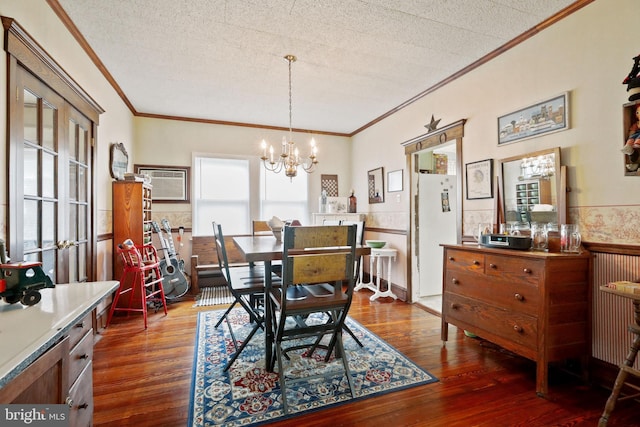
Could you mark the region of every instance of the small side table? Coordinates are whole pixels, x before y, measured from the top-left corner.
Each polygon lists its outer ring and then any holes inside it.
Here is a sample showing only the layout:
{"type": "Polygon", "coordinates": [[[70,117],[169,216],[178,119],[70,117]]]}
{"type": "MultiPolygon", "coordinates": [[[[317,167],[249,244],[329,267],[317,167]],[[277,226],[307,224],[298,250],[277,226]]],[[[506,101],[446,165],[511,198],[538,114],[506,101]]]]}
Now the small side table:
{"type": "Polygon", "coordinates": [[[354,290],[357,291],[365,288],[375,292],[370,298],[371,301],[375,301],[378,297],[391,297],[397,300],[397,296],[391,291],[391,283],[392,261],[395,261],[397,253],[397,249],[387,248],[378,249],[372,248],[369,256],[370,264],[370,273],[369,282],[366,283],[362,282],[362,274],[360,274],[360,283],[358,283],[354,290]],[[383,262],[382,258],[387,258],[387,290],[381,291],[380,287],[383,267],[383,262]],[[371,274],[373,271],[375,261],[376,265],[376,280],[375,285],[371,278],[371,274]]]}
{"type": "MultiPolygon", "coordinates": [[[[619,398],[619,395],[628,375],[632,375],[640,378],[640,372],[633,367],[637,354],[640,349],[640,294],[634,294],[617,290],[604,286],[600,286],[600,290],[612,294],[631,299],[634,307],[634,318],[635,324],[630,324],[628,328],[630,332],[634,333],[635,337],[625,360],[621,365],[610,396],[606,402],[604,411],[599,421],[598,426],[603,427],[607,425],[608,419],[615,406],[617,401],[634,398],[640,395],[639,393],[619,398]]],[[[640,391],[637,387],[628,385],[636,390],[640,391]]]]}

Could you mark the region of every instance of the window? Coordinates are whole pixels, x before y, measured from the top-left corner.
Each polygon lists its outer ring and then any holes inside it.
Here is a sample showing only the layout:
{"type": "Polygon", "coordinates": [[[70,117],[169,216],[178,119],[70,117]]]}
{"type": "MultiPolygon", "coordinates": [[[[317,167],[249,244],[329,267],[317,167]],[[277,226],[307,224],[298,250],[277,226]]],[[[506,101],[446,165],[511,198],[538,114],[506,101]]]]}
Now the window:
{"type": "Polygon", "coordinates": [[[277,174],[267,170],[261,164],[261,172],[262,182],[261,191],[261,219],[269,219],[275,216],[282,219],[297,219],[304,223],[308,217],[307,188],[308,180],[307,173],[303,172],[298,174],[295,178],[291,179],[281,172],[277,174]]]}
{"type": "Polygon", "coordinates": [[[212,221],[222,224],[224,233],[228,235],[237,234],[247,234],[250,228],[250,215],[251,209],[250,196],[251,192],[250,175],[250,163],[249,159],[201,157],[195,157],[194,176],[193,235],[213,235],[212,221]]]}
{"type": "Polygon", "coordinates": [[[225,235],[251,234],[251,220],[258,219],[267,220],[274,216],[284,219],[297,219],[304,223],[309,219],[307,195],[308,177],[304,171],[291,180],[282,173],[276,174],[265,169],[257,158],[224,157],[216,156],[196,155],[194,159],[193,196],[193,235],[213,235],[212,220],[222,224],[225,235]]]}

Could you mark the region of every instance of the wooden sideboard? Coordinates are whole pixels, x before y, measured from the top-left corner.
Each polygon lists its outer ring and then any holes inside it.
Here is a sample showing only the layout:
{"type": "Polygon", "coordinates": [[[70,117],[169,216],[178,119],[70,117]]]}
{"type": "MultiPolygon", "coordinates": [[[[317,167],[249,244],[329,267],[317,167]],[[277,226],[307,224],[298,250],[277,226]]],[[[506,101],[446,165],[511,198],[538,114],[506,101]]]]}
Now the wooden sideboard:
{"type": "Polygon", "coordinates": [[[581,254],[565,254],[488,248],[475,245],[443,245],[444,250],[442,326],[441,336],[443,341],[448,340],[448,324],[452,324],[537,363],[536,391],[539,396],[546,396],[548,392],[548,362],[580,357],[583,374],[586,380],[590,350],[590,309],[592,258],[588,251],[581,254]]]}
{"type": "Polygon", "coordinates": [[[60,284],[53,288],[41,290],[42,300],[36,305],[28,307],[0,302],[0,333],[5,343],[11,343],[0,348],[0,403],[30,404],[67,404],[69,408],[69,426],[92,426],[93,414],[93,401],[92,366],[94,335],[94,310],[103,299],[117,289],[118,281],[60,284]]]}

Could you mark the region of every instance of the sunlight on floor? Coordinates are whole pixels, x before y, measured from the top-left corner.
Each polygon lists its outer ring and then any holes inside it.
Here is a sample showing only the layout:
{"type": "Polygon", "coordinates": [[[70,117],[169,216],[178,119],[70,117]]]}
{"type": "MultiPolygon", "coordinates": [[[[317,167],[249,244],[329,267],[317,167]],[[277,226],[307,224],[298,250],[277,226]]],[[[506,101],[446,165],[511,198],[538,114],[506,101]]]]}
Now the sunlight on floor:
{"type": "Polygon", "coordinates": [[[442,295],[433,295],[429,296],[422,297],[415,303],[423,306],[429,310],[436,313],[441,314],[442,308],[442,295]]]}

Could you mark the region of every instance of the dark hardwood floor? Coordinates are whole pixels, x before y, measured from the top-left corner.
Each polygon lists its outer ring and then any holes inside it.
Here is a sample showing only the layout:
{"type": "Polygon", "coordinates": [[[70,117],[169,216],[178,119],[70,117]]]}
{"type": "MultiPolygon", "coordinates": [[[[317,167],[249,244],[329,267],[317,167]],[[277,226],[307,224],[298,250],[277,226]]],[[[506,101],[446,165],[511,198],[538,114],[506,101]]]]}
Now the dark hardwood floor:
{"type": "MultiPolygon", "coordinates": [[[[386,298],[370,303],[368,290],[356,293],[350,315],[439,379],[439,382],[339,406],[286,420],[275,424],[281,426],[522,426],[596,426],[609,393],[605,388],[584,386],[577,378],[554,366],[550,371],[550,399],[538,398],[535,393],[535,364],[482,340],[468,337],[451,325],[450,340],[444,346],[440,338],[440,318],[416,306],[386,298]]],[[[160,313],[150,313],[148,330],[144,330],[141,315],[115,318],[111,326],[102,333],[94,352],[94,425],[99,426],[185,426],[187,422],[197,312],[220,307],[194,308],[190,299],[170,305],[168,317],[160,313]]],[[[609,426],[640,426],[638,401],[625,401],[618,404],[610,419],[609,426]]]]}

